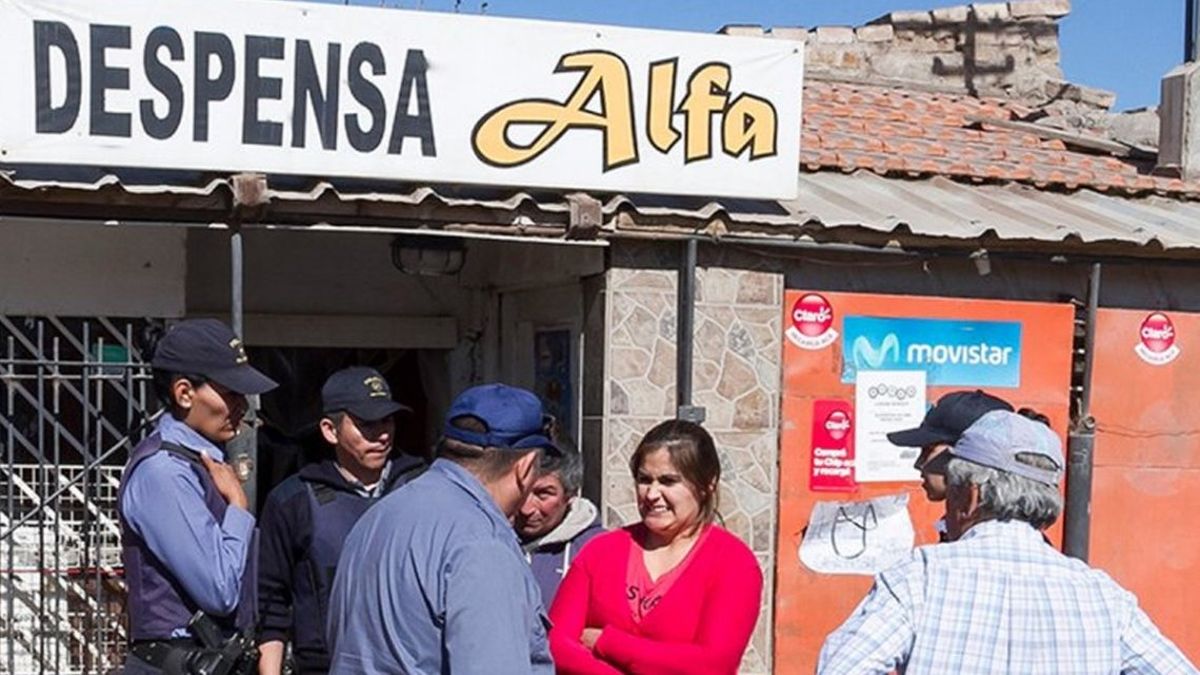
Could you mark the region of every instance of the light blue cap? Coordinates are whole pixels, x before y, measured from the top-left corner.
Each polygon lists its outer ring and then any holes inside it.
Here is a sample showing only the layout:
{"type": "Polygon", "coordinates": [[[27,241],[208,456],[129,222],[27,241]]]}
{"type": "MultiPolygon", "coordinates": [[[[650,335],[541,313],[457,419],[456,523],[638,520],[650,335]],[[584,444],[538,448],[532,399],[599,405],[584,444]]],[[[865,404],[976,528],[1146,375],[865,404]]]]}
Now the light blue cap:
{"type": "Polygon", "coordinates": [[[969,427],[951,449],[950,453],[955,457],[1052,486],[1058,486],[1065,464],[1061,442],[1056,433],[1046,425],[1013,412],[997,410],[985,414],[969,427]],[[1022,454],[1041,455],[1053,462],[1055,469],[1049,470],[1034,466],[1018,458],[1022,454]]]}

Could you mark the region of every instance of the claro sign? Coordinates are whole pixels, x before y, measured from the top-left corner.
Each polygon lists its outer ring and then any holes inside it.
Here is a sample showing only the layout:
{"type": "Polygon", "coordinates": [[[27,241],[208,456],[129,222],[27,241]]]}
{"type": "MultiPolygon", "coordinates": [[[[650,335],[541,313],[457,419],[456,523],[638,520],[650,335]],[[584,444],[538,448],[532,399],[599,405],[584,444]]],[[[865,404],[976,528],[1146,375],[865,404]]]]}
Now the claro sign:
{"type": "Polygon", "coordinates": [[[775,198],[796,196],[803,45],[781,40],[680,33],[271,0],[219,0],[204,3],[152,0],[0,0],[0,77],[7,95],[0,104],[0,162],[65,164],[359,177],[396,180],[775,198]]]}

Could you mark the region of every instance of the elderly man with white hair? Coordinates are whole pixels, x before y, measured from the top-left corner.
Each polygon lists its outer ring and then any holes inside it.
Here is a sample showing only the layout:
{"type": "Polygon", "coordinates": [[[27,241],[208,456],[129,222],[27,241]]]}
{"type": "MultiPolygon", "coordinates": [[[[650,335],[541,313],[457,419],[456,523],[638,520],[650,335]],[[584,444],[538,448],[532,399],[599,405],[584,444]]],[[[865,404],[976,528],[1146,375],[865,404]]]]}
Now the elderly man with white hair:
{"type": "Polygon", "coordinates": [[[914,549],[911,559],[877,575],[873,589],[844,624],[827,638],[820,655],[818,672],[827,675],[904,672],[908,675],[939,673],[1043,674],[1054,675],[1109,673],[1166,674],[1198,672],[1177,647],[1164,637],[1139,607],[1136,598],[1105,574],[1046,545],[1041,531],[1056,521],[1063,505],[1058,487],[1064,464],[1061,442],[1049,427],[1011,412],[994,410],[974,423],[947,454],[947,525],[953,542],[914,549]]]}

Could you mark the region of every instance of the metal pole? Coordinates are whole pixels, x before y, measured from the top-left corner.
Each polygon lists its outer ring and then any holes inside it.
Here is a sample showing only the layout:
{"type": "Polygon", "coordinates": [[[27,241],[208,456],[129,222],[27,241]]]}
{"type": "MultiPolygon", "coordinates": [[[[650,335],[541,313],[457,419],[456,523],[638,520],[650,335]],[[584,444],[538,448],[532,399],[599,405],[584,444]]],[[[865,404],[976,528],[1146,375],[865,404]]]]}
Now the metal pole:
{"type": "MultiPolygon", "coordinates": [[[[7,653],[7,673],[15,673],[15,650],[17,642],[17,628],[15,620],[15,601],[16,581],[10,573],[9,578],[5,580],[6,615],[9,619],[9,629],[5,637],[7,653]]],[[[15,424],[5,424],[7,433],[6,452],[7,467],[6,512],[11,520],[15,515],[15,424]]],[[[16,380],[6,383],[6,421],[15,420],[15,394],[16,380]]],[[[7,375],[16,376],[15,361],[16,357],[14,337],[9,335],[7,341],[8,370],[7,375]]],[[[9,538],[5,549],[8,570],[14,569],[15,560],[14,556],[17,543],[15,538],[9,538]]],[[[13,525],[10,533],[15,534],[20,525],[13,525]]]]}
{"type": "Polygon", "coordinates": [[[1200,0],[1185,0],[1185,13],[1184,32],[1185,48],[1184,59],[1185,63],[1196,61],[1198,57],[1197,50],[1197,36],[1200,30],[1200,0]]]}
{"type": "MultiPolygon", "coordinates": [[[[257,420],[258,396],[251,396],[244,420],[245,425],[242,432],[234,440],[227,444],[228,460],[238,472],[243,481],[243,486],[251,513],[256,513],[257,495],[256,485],[257,481],[257,444],[255,431],[257,420]]],[[[238,337],[245,341],[244,324],[244,255],[243,234],[240,222],[234,221],[231,225],[230,231],[231,277],[231,327],[238,337]]]]}
{"type": "Polygon", "coordinates": [[[230,233],[231,257],[231,325],[234,333],[244,339],[244,313],[243,276],[244,260],[243,236],[240,224],[235,223],[231,227],[230,233]]]}
{"type": "MultiPolygon", "coordinates": [[[[91,338],[91,322],[84,321],[81,328],[82,342],[80,357],[80,387],[82,395],[82,431],[80,451],[81,457],[86,464],[91,459],[88,448],[92,445],[93,416],[91,398],[92,380],[93,374],[89,367],[91,338]]],[[[83,597],[87,596],[86,571],[93,562],[89,543],[95,528],[92,523],[93,515],[90,509],[85,509],[83,514],[80,539],[81,551],[81,570],[80,577],[83,587],[80,591],[83,597]]],[[[92,503],[94,475],[91,471],[83,472],[81,487],[85,504],[92,503]]],[[[88,623],[84,633],[89,646],[94,642],[94,635],[88,635],[87,631],[94,630],[95,613],[89,607],[86,611],[88,623]]],[[[82,665],[85,673],[90,673],[97,664],[93,662],[90,651],[85,649],[82,654],[82,665]]],[[[96,421],[102,416],[96,415],[96,421]]]]}
{"type": "MultiPolygon", "coordinates": [[[[62,420],[61,389],[60,384],[61,368],[60,364],[61,356],[60,338],[55,336],[52,343],[53,366],[51,371],[52,401],[52,416],[55,421],[53,444],[53,462],[57,473],[61,476],[62,468],[62,454],[61,439],[63,431],[58,424],[62,420]]],[[[62,577],[63,572],[61,540],[62,536],[62,518],[61,501],[56,494],[53,498],[53,511],[56,515],[55,522],[55,537],[54,566],[55,574],[62,577]]],[[[55,662],[57,670],[63,668],[62,644],[66,636],[62,631],[57,631],[55,643],[55,662]]],[[[63,592],[55,594],[54,617],[63,617],[63,592]]],[[[55,485],[62,481],[56,478],[55,485]]],[[[67,582],[62,580],[64,587],[67,582]]]]}
{"type": "MultiPolygon", "coordinates": [[[[48,639],[52,631],[55,640],[59,639],[58,626],[59,615],[55,614],[52,619],[48,620],[47,597],[49,589],[46,558],[47,548],[45,536],[47,527],[45,510],[40,506],[48,503],[46,498],[51,472],[57,470],[59,466],[50,467],[45,460],[45,425],[39,421],[37,428],[37,446],[39,450],[37,478],[39,498],[38,547],[36,558],[38,566],[42,571],[38,578],[39,596],[40,627],[38,639],[40,657],[38,661],[40,674],[45,672],[48,653],[48,639]]],[[[37,406],[39,412],[45,410],[45,321],[39,320],[37,324],[37,342],[39,363],[36,367],[37,406]]],[[[58,520],[59,513],[54,511],[54,521],[58,520]]],[[[60,581],[55,577],[54,582],[60,581]]]]}
{"type": "Polygon", "coordinates": [[[1068,441],[1068,459],[1063,549],[1066,554],[1086,562],[1089,554],[1090,534],[1090,512],[1093,476],[1095,437],[1096,424],[1090,413],[1091,392],[1096,328],[1101,278],[1101,263],[1093,263],[1090,274],[1085,332],[1084,367],[1079,407],[1070,431],[1068,441]]]}
{"type": "Polygon", "coordinates": [[[694,406],[692,401],[693,375],[695,281],[697,254],[697,239],[688,237],[683,243],[677,295],[677,358],[676,369],[677,373],[676,394],[678,419],[701,423],[705,418],[705,411],[703,407],[694,406]]]}
{"type": "MultiPolygon", "coordinates": [[[[104,630],[104,594],[102,570],[103,564],[103,549],[102,525],[98,512],[96,526],[92,530],[93,552],[91,562],[93,589],[93,609],[91,613],[91,628],[94,640],[98,645],[96,660],[96,672],[102,672],[106,664],[107,644],[107,636],[104,630]]],[[[95,379],[96,413],[98,420],[103,420],[105,383],[103,359],[105,339],[103,335],[98,337],[95,359],[97,375],[95,379]]],[[[92,488],[87,495],[88,502],[99,504],[101,496],[102,478],[100,467],[96,466],[88,484],[92,488]]],[[[97,432],[94,437],[93,452],[97,456],[103,453],[103,426],[97,423],[97,432]]]]}

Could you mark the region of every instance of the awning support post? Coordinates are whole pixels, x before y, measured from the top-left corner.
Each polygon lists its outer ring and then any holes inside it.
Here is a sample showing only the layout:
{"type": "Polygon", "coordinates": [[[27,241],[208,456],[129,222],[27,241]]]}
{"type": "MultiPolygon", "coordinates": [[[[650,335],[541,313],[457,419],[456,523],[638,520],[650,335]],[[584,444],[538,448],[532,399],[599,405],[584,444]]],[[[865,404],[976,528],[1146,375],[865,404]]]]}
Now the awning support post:
{"type": "Polygon", "coordinates": [[[706,412],[703,407],[694,406],[692,401],[693,379],[695,280],[697,259],[697,238],[688,238],[682,244],[677,295],[677,342],[676,385],[677,419],[701,423],[705,420],[706,412]]]}
{"type": "MultiPolygon", "coordinates": [[[[269,201],[266,179],[262,174],[238,174],[233,177],[233,208],[229,224],[230,236],[230,259],[231,275],[230,322],[234,333],[245,343],[244,275],[245,263],[244,244],[242,223],[257,216],[269,201]]],[[[257,504],[257,433],[259,401],[257,396],[250,396],[241,433],[227,445],[228,460],[242,480],[251,513],[255,513],[257,504]]]]}
{"type": "Polygon", "coordinates": [[[1085,329],[1084,364],[1078,407],[1071,426],[1068,439],[1067,478],[1064,523],[1063,549],[1065,554],[1084,561],[1088,561],[1090,540],[1090,513],[1092,490],[1096,423],[1091,414],[1090,407],[1096,328],[1101,278],[1101,263],[1092,263],[1089,282],[1085,329]]]}

